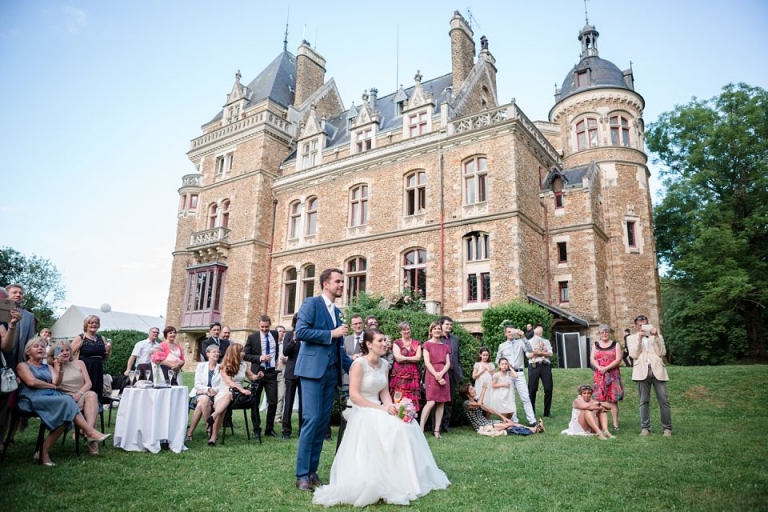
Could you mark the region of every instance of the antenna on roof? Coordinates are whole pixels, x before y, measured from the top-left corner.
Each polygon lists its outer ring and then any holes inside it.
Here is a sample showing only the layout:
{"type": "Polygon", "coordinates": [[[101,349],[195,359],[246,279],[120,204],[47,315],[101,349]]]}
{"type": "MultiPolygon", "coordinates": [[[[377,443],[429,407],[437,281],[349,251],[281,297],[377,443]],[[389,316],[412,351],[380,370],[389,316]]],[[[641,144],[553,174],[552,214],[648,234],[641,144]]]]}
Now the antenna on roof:
{"type": "Polygon", "coordinates": [[[306,33],[306,22],[303,27],[302,37],[302,41],[305,41],[306,39],[305,35],[306,33]]]}
{"type": "Polygon", "coordinates": [[[289,6],[286,21],[285,31],[284,36],[284,42],[283,40],[284,46],[284,51],[287,51],[287,46],[288,42],[287,40],[288,36],[289,18],[290,12],[290,8],[289,6]]]}
{"type": "Polygon", "coordinates": [[[589,0],[584,0],[585,12],[585,24],[588,25],[589,25],[588,14],[587,5],[587,1],[589,0]]]}
{"type": "Polygon", "coordinates": [[[467,7],[467,11],[468,15],[470,28],[474,31],[473,24],[477,26],[477,28],[481,29],[481,28],[477,20],[473,15],[470,9],[470,7],[467,7]]]}

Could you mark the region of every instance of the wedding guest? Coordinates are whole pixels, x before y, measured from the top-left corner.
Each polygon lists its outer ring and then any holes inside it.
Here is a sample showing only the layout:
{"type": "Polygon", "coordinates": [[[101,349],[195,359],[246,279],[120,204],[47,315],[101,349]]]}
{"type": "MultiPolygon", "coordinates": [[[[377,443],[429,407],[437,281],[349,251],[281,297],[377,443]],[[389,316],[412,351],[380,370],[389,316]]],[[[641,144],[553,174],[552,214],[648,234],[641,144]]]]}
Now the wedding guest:
{"type": "Polygon", "coordinates": [[[377,318],[373,315],[369,315],[365,320],[366,330],[369,329],[378,329],[379,323],[377,318]]]}
{"type": "Polygon", "coordinates": [[[512,419],[516,413],[516,407],[514,395],[514,389],[508,360],[502,357],[499,361],[499,370],[492,376],[491,396],[489,401],[489,405],[498,412],[501,417],[512,419]]]}
{"type": "Polygon", "coordinates": [[[300,381],[299,377],[295,375],[295,367],[301,343],[295,336],[295,330],[298,317],[298,314],[294,314],[291,323],[292,331],[287,332],[284,341],[282,354],[286,357],[284,374],[286,387],[284,406],[282,418],[282,439],[290,439],[292,432],[292,417],[294,402],[298,398],[298,426],[300,431],[302,424],[302,405],[300,381]]]}
{"type": "Polygon", "coordinates": [[[219,349],[217,345],[213,344],[207,347],[206,354],[207,361],[198,363],[195,374],[194,386],[190,392],[190,397],[194,399],[195,408],[191,422],[187,432],[187,441],[192,441],[194,432],[201,418],[206,423],[212,412],[214,398],[221,381],[218,361],[219,357],[219,349]]]}
{"type": "Polygon", "coordinates": [[[614,430],[619,430],[619,407],[618,402],[622,400],[624,395],[621,378],[620,365],[622,361],[622,352],[620,344],[610,339],[610,327],[601,323],[598,328],[599,340],[595,342],[594,349],[590,355],[590,362],[594,372],[594,398],[598,401],[607,405],[610,409],[612,417],[614,430]]]}
{"type": "Polygon", "coordinates": [[[49,456],[49,450],[60,436],[74,423],[76,427],[83,431],[88,443],[98,443],[108,438],[111,434],[103,434],[94,429],[81,414],[77,404],[73,398],[59,390],[62,377],[60,370],[61,364],[57,358],[51,365],[43,364],[45,353],[45,342],[39,337],[35,337],[26,344],[24,354],[26,361],[17,365],[16,372],[21,382],[18,405],[20,410],[37,414],[50,431],[43,444],[41,452],[35,454],[35,459],[41,461],[44,466],[55,466],[49,456]]]}
{"type": "Polygon", "coordinates": [[[524,425],[520,425],[501,415],[496,410],[485,404],[485,395],[488,389],[487,383],[479,393],[471,384],[466,383],[460,387],[459,393],[464,399],[463,405],[465,413],[473,428],[477,433],[488,434],[494,431],[505,431],[511,427],[519,427],[527,429],[535,433],[544,432],[543,422],[540,421],[535,427],[528,427],[524,425]],[[489,419],[485,416],[484,411],[500,419],[494,420],[489,419]]]}
{"type": "Polygon", "coordinates": [[[109,359],[111,352],[112,344],[108,342],[97,332],[100,327],[100,318],[95,315],[89,315],[84,318],[83,325],[84,332],[74,338],[71,344],[72,354],[78,354],[79,359],[84,362],[92,385],[91,390],[95,392],[100,398],[103,394],[104,386],[104,361],[109,359]]]}
{"type": "Polygon", "coordinates": [[[220,358],[218,362],[221,363],[226,352],[231,343],[228,339],[221,338],[222,326],[220,322],[214,322],[210,324],[209,333],[209,337],[201,343],[200,353],[201,355],[205,353],[209,345],[214,344],[218,346],[220,353],[220,358]]]}
{"type": "Polygon", "coordinates": [[[442,342],[449,346],[450,354],[450,367],[447,374],[449,389],[449,397],[444,406],[444,412],[442,425],[438,425],[435,429],[441,429],[446,432],[450,432],[450,424],[452,417],[452,404],[453,398],[457,391],[460,383],[463,379],[463,368],[461,363],[459,341],[458,337],[452,333],[453,327],[453,320],[447,316],[443,316],[439,320],[443,333],[442,342]]]}
{"type": "Polygon", "coordinates": [[[208,418],[207,423],[209,437],[208,446],[215,446],[218,433],[227,409],[233,397],[231,390],[233,388],[245,395],[251,395],[250,391],[242,386],[245,377],[252,381],[260,380],[264,375],[260,370],[256,375],[251,370],[248,364],[243,359],[243,346],[237,343],[233,343],[227,349],[219,368],[220,381],[214,399],[214,410],[208,418]]]}
{"type": "MultiPolygon", "coordinates": [[[[61,378],[59,388],[62,392],[70,396],[74,399],[88,424],[95,428],[99,405],[99,396],[91,388],[91,382],[84,363],[79,360],[71,360],[71,344],[66,341],[59,341],[54,345],[54,349],[48,354],[48,364],[53,366],[58,359],[61,378]],[[60,351],[58,358],[54,357],[57,347],[60,351]]],[[[99,443],[89,443],[89,454],[99,455],[99,443]]]]}
{"type": "Polygon", "coordinates": [[[420,420],[420,426],[423,432],[427,420],[435,407],[435,418],[433,424],[433,433],[436,438],[440,438],[440,426],[442,422],[445,404],[451,400],[450,386],[446,374],[450,370],[451,358],[450,345],[442,342],[443,330],[439,322],[432,322],[429,327],[430,339],[424,343],[422,348],[424,360],[425,372],[426,403],[422,412],[420,420]]]}
{"type": "Polygon", "coordinates": [[[625,366],[632,367],[633,365],[632,359],[629,357],[629,353],[627,344],[627,340],[631,333],[630,329],[626,328],[624,331],[623,342],[622,346],[623,354],[622,358],[625,366]]]}
{"type": "Polygon", "coordinates": [[[420,389],[418,364],[421,360],[422,350],[419,341],[411,338],[411,325],[407,322],[401,322],[398,327],[401,337],[394,341],[392,348],[393,355],[395,360],[391,374],[390,383],[390,392],[394,398],[397,394],[412,401],[418,412],[420,405],[421,394],[420,389]]]}
{"type": "Polygon", "coordinates": [[[472,378],[473,378],[475,389],[482,389],[484,384],[486,384],[490,387],[492,383],[493,374],[496,368],[494,363],[490,362],[490,350],[486,347],[481,347],[478,352],[476,362],[473,368],[472,378]]]}
{"type": "Polygon", "coordinates": [[[607,412],[609,409],[604,403],[591,400],[593,393],[592,385],[581,385],[578,389],[578,395],[572,404],[572,416],[568,428],[560,433],[570,435],[597,435],[599,439],[604,440],[616,438],[608,431],[608,419],[607,412]]]}
{"type": "Polygon", "coordinates": [[[46,355],[48,355],[52,352],[54,348],[54,344],[51,339],[52,335],[52,331],[48,328],[45,328],[40,331],[39,335],[46,344],[46,355]]]}
{"type": "MultiPolygon", "coordinates": [[[[500,344],[497,351],[496,362],[498,365],[502,357],[507,359],[509,363],[513,386],[522,403],[525,416],[529,426],[534,426],[537,424],[530,398],[524,370],[524,358],[526,341],[523,331],[515,329],[512,325],[506,325],[505,332],[506,341],[500,344]]],[[[512,417],[513,422],[519,421],[515,412],[512,417]]],[[[512,396],[514,400],[514,391],[512,396]]]]}
{"type": "Polygon", "coordinates": [[[388,390],[388,364],[384,358],[388,347],[380,330],[370,329],[365,332],[360,357],[353,362],[350,369],[350,398],[353,404],[345,432],[332,466],[329,485],[321,486],[314,491],[313,503],[328,506],[343,504],[364,507],[382,500],[386,503],[404,505],[437,489],[445,489],[450,484],[444,472],[438,468],[427,443],[415,422],[407,422],[400,418],[388,390]]]}
{"type": "Polygon", "coordinates": [[[175,327],[171,326],[167,326],[163,331],[164,341],[159,345],[164,354],[164,359],[161,364],[164,368],[163,371],[167,379],[171,385],[183,384],[183,378],[182,373],[185,362],[184,349],[176,342],[177,332],[175,327]],[[168,372],[170,370],[175,374],[173,379],[168,379],[168,372]]]}
{"type": "Polygon", "coordinates": [[[550,341],[542,337],[543,329],[542,325],[537,325],[534,330],[534,336],[526,342],[526,356],[529,360],[529,394],[532,406],[535,414],[536,397],[539,385],[539,380],[541,380],[544,388],[544,416],[549,418],[552,399],[553,384],[551,368],[551,358],[553,355],[552,347],[550,341]]]}
{"type": "Polygon", "coordinates": [[[284,341],[286,334],[286,330],[284,326],[278,325],[275,330],[278,332],[278,349],[276,354],[277,390],[277,403],[275,419],[275,425],[282,424],[282,416],[284,408],[285,393],[286,389],[284,376],[285,372],[285,366],[287,359],[283,354],[284,341]]]}
{"type": "Polygon", "coordinates": [[[149,331],[147,339],[137,342],[134,346],[127,363],[124,375],[129,376],[134,364],[140,380],[147,379],[151,379],[150,371],[151,367],[150,355],[152,351],[160,346],[158,339],[160,332],[159,327],[151,327],[149,331]]]}

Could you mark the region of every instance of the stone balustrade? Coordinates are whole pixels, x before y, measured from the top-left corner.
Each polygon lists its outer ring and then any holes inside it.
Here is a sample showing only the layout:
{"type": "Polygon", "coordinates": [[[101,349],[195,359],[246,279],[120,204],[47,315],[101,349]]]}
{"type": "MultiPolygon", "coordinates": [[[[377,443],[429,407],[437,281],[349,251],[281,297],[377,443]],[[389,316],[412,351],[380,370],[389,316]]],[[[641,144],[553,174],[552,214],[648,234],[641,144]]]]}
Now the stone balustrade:
{"type": "Polygon", "coordinates": [[[285,133],[288,138],[293,137],[295,129],[294,124],[268,111],[265,111],[260,113],[246,117],[240,120],[224,126],[218,129],[203,135],[192,140],[190,149],[193,150],[223,138],[248,129],[254,127],[259,124],[267,124],[276,128],[285,133]]]}
{"type": "Polygon", "coordinates": [[[191,248],[220,243],[228,243],[230,233],[231,229],[220,227],[209,229],[202,231],[196,232],[191,235],[190,248],[191,248]]]}
{"type": "Polygon", "coordinates": [[[182,177],[182,187],[197,187],[201,186],[202,178],[202,174],[189,174],[182,177]]]}

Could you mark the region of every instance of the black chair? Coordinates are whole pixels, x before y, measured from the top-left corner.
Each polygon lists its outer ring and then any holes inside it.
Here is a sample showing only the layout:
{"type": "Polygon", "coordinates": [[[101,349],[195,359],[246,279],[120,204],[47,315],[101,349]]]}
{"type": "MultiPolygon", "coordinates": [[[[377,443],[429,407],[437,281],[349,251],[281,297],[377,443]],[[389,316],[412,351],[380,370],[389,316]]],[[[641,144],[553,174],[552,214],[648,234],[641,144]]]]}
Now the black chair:
{"type": "MultiPolygon", "coordinates": [[[[117,396],[115,396],[104,394],[102,397],[102,404],[109,405],[108,421],[107,426],[111,428],[111,418],[112,410],[115,406],[120,404],[121,397],[125,388],[130,384],[130,378],[124,378],[121,383],[119,387],[119,392],[117,396]]],[[[102,433],[103,431],[103,417],[102,419],[102,433]]]]}
{"type": "MultiPolygon", "coordinates": [[[[4,460],[6,452],[13,436],[22,418],[32,419],[39,418],[38,414],[33,412],[27,412],[19,409],[18,406],[13,408],[9,425],[9,429],[5,440],[3,452],[0,455],[0,463],[4,460]]],[[[41,454],[47,428],[44,422],[41,419],[34,453],[41,454]]],[[[79,444],[80,436],[76,433],[75,440],[75,452],[78,457],[80,456],[79,444]]],[[[37,459],[38,464],[43,465],[42,456],[37,459]]],[[[73,426],[76,432],[77,428],[73,426]]],[[[66,438],[65,434],[61,436],[66,438]]]]}
{"type": "MultiPolygon", "coordinates": [[[[232,421],[233,411],[242,409],[244,417],[247,440],[250,440],[250,429],[248,419],[248,414],[253,406],[258,406],[258,404],[254,405],[258,389],[259,383],[247,387],[251,392],[250,396],[242,394],[235,388],[230,388],[233,398],[226,411],[222,431],[222,444],[225,444],[227,425],[230,429],[233,436],[234,434],[234,429],[232,421]]],[[[263,443],[259,436],[259,444],[263,443]]]]}

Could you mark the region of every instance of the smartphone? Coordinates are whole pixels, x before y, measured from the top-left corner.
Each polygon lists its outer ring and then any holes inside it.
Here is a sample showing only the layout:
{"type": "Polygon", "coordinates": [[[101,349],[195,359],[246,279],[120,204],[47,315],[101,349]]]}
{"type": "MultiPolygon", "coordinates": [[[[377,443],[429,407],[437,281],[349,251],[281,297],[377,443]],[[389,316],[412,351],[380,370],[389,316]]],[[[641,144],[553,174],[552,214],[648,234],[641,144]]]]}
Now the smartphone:
{"type": "Polygon", "coordinates": [[[54,358],[58,358],[60,356],[61,350],[61,346],[56,346],[55,349],[54,354],[54,358]]]}

